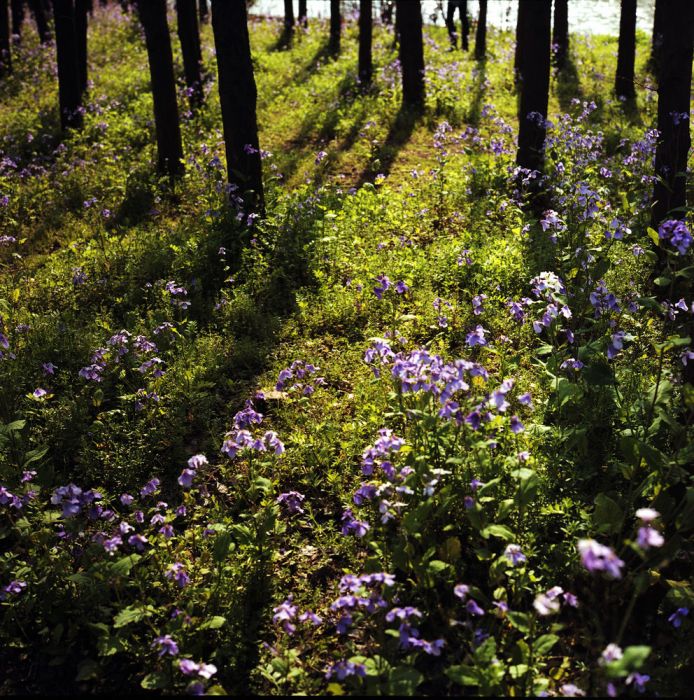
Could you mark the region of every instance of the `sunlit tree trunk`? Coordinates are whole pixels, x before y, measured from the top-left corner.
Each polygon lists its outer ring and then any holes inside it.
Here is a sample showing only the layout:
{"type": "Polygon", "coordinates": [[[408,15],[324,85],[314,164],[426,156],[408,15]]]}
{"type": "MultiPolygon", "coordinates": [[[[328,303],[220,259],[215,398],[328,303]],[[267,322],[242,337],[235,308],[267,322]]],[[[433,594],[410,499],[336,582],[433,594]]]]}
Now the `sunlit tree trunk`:
{"type": "Polygon", "coordinates": [[[403,104],[418,108],[423,108],[425,99],[424,68],[422,23],[421,6],[420,0],[396,0],[396,8],[398,27],[400,35],[400,49],[399,56],[402,70],[403,104]]]}
{"type": "Polygon", "coordinates": [[[546,121],[548,105],[550,74],[551,0],[519,0],[519,10],[524,7],[525,15],[522,28],[527,34],[523,37],[522,46],[519,109],[518,115],[519,125],[517,164],[525,169],[543,171],[543,154],[546,131],[546,121]]]}
{"type": "Polygon", "coordinates": [[[247,206],[261,212],[264,205],[261,159],[258,136],[256,111],[257,91],[254,77],[247,23],[247,13],[245,3],[225,0],[212,0],[212,22],[217,58],[219,91],[225,142],[229,183],[237,189],[236,194],[243,195],[247,206]]]}
{"type": "Polygon", "coordinates": [[[621,0],[620,23],[617,68],[615,82],[615,90],[618,97],[635,98],[634,78],[635,48],[636,16],[636,0],[621,0]]]}
{"type": "Polygon", "coordinates": [[[152,92],[153,96],[159,172],[173,177],[183,173],[183,155],[173,63],[173,57],[168,26],[166,0],[138,0],[137,5],[138,13],[144,30],[149,64],[152,92]]]}
{"type": "Polygon", "coordinates": [[[196,0],[176,0],[177,25],[183,60],[186,85],[189,93],[189,99],[191,110],[197,109],[203,103],[203,91],[201,67],[202,59],[196,0]]]}
{"type": "Polygon", "coordinates": [[[554,0],[554,21],[552,42],[556,48],[555,58],[557,67],[561,70],[565,67],[568,55],[569,43],[568,20],[568,0],[554,0]]]}
{"type": "Polygon", "coordinates": [[[358,73],[360,83],[365,86],[370,84],[372,75],[372,0],[360,0],[359,13],[359,56],[358,73]]]}

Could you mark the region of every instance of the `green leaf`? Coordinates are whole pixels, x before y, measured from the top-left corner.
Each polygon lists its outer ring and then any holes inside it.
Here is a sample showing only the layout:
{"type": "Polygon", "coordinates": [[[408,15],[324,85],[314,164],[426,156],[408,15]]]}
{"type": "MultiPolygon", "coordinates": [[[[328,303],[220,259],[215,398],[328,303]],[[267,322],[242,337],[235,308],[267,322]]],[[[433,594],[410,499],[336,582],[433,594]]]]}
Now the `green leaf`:
{"type": "Polygon", "coordinates": [[[114,618],[114,628],[121,628],[130,624],[141,621],[147,617],[151,616],[154,610],[151,606],[139,607],[131,607],[133,606],[122,609],[114,618]]]}
{"type": "Polygon", "coordinates": [[[454,665],[445,670],[445,674],[450,680],[463,686],[478,686],[482,684],[481,672],[477,668],[467,665],[454,665]]]}
{"type": "Polygon", "coordinates": [[[652,241],[656,246],[660,246],[660,239],[658,233],[653,228],[649,227],[647,229],[647,234],[652,241]]]}
{"type": "Polygon", "coordinates": [[[138,554],[131,554],[111,563],[109,568],[113,574],[121,576],[128,576],[133,567],[135,566],[142,557],[138,554]]]}
{"type": "Polygon", "coordinates": [[[547,654],[559,640],[558,636],[554,634],[545,634],[541,636],[534,642],[533,647],[534,653],[539,656],[547,654]]]}
{"type": "Polygon", "coordinates": [[[510,542],[516,539],[515,535],[507,526],[496,524],[492,524],[483,529],[480,534],[486,539],[490,536],[497,537],[505,541],[510,542]]]}
{"type": "Polygon", "coordinates": [[[153,690],[162,689],[168,687],[168,679],[167,675],[161,672],[153,672],[144,677],[141,682],[141,687],[148,690],[153,690]]]}
{"type": "Polygon", "coordinates": [[[414,668],[407,666],[399,666],[391,669],[388,678],[388,683],[387,694],[398,696],[412,696],[416,695],[416,689],[424,681],[424,676],[414,668]]]}
{"type": "Polygon", "coordinates": [[[605,534],[616,533],[620,531],[624,520],[624,514],[621,507],[611,498],[603,493],[599,493],[595,499],[595,507],[592,518],[594,525],[598,532],[605,534]]]}
{"type": "Polygon", "coordinates": [[[530,622],[530,618],[529,614],[515,611],[508,611],[507,617],[512,626],[522,632],[527,633],[529,632],[530,622]]]}
{"type": "Polygon", "coordinates": [[[218,629],[222,627],[226,624],[226,618],[221,616],[214,616],[208,619],[207,621],[200,625],[199,629],[203,630],[206,629],[212,629],[210,630],[218,629]]]}

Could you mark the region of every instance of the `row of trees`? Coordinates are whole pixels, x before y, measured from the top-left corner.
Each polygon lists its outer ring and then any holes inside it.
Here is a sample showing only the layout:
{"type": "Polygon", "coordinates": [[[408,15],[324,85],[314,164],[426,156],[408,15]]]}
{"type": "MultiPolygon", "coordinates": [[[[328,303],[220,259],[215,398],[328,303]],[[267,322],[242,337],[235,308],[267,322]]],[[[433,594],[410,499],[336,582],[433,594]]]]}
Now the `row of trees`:
{"type": "MultiPolygon", "coordinates": [[[[694,3],[689,0],[656,0],[651,64],[658,77],[658,125],[661,135],[655,162],[659,179],[655,189],[653,215],[656,224],[671,210],[684,212],[686,160],[690,145],[688,121],[694,27],[694,3]]],[[[246,3],[234,0],[211,0],[211,17],[217,55],[218,79],[230,185],[247,195],[247,203],[261,209],[263,201],[261,165],[256,122],[256,91],[247,25],[246,3]]],[[[530,170],[542,171],[549,92],[552,42],[558,69],[565,68],[569,59],[569,0],[554,0],[554,25],[552,29],[552,0],[519,0],[516,34],[515,71],[519,94],[518,107],[519,130],[517,164],[530,170]]],[[[183,156],[166,0],[118,0],[127,10],[134,7],[143,26],[149,61],[154,107],[159,171],[175,177],[183,171],[183,156]]],[[[62,128],[81,126],[83,98],[87,88],[87,21],[94,8],[92,0],[28,0],[41,37],[48,36],[45,9],[52,6],[57,56],[62,128]]],[[[402,98],[404,106],[415,111],[423,109],[425,96],[422,12],[420,0],[395,0],[395,30],[402,72],[402,98]]],[[[207,0],[176,0],[177,21],[191,110],[197,109],[204,100],[199,24],[208,18],[207,0]]],[[[636,0],[621,0],[620,32],[615,86],[616,94],[627,99],[634,96],[634,73],[636,0]]],[[[373,0],[359,0],[359,81],[364,88],[370,85],[373,0]]],[[[7,0],[0,0],[0,69],[11,70],[7,0]]],[[[339,53],[342,22],[340,0],[330,0],[329,51],[339,53]]],[[[295,16],[292,0],[285,0],[284,34],[289,40],[296,24],[307,24],[306,0],[302,0],[295,16]]],[[[475,54],[482,61],[486,53],[486,0],[480,0],[475,54]]],[[[13,31],[20,38],[24,11],[22,0],[11,0],[13,31]]],[[[467,16],[467,2],[449,0],[447,19],[450,33],[455,9],[467,16]]],[[[392,17],[392,2],[381,2],[381,19],[392,17]]]]}

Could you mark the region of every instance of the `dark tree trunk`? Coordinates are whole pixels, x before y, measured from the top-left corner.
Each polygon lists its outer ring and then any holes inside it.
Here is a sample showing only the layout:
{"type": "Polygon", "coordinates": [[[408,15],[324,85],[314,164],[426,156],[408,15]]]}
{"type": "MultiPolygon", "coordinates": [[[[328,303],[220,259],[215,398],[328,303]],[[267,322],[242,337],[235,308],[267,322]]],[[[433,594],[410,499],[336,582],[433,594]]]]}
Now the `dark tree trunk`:
{"type": "Polygon", "coordinates": [[[88,75],[88,66],[87,62],[88,52],[88,15],[91,4],[90,0],[75,0],[75,26],[77,42],[77,60],[80,95],[83,95],[87,91],[88,75]]]}
{"type": "Polygon", "coordinates": [[[366,86],[371,83],[372,73],[372,0],[360,0],[359,13],[359,64],[358,68],[359,80],[362,85],[366,86]]]}
{"type": "Polygon", "coordinates": [[[462,51],[469,51],[469,33],[470,27],[469,18],[467,10],[467,0],[459,0],[460,13],[461,17],[462,37],[462,51]]]}
{"type": "Polygon", "coordinates": [[[660,135],[655,158],[655,174],[659,178],[654,188],[652,215],[653,228],[657,228],[664,218],[684,219],[686,202],[686,170],[688,153],[691,145],[690,134],[690,87],[692,72],[694,21],[694,4],[689,0],[668,0],[662,3],[662,28],[663,38],[658,89],[658,128],[660,135]]]}
{"type": "Polygon", "coordinates": [[[569,44],[568,19],[568,0],[554,0],[554,15],[553,36],[552,41],[556,48],[555,58],[557,67],[561,70],[566,66],[569,44]]]}
{"type": "Polygon", "coordinates": [[[49,42],[51,38],[47,20],[43,5],[41,0],[27,0],[35,20],[41,45],[49,42]]]}
{"type": "Polygon", "coordinates": [[[201,23],[206,23],[209,16],[207,0],[199,0],[199,17],[201,23]]]}
{"type": "Polygon", "coordinates": [[[403,96],[403,104],[421,109],[424,105],[425,97],[423,43],[421,5],[420,0],[396,0],[396,7],[398,26],[400,34],[400,47],[399,56],[402,72],[403,96]]]}
{"type": "Polygon", "coordinates": [[[218,81],[224,133],[229,183],[239,189],[236,194],[253,193],[245,198],[246,205],[252,210],[262,211],[264,206],[261,158],[258,137],[256,111],[257,93],[252,64],[245,3],[225,0],[212,0],[212,24],[217,55],[218,81]]]}
{"type": "Polygon", "coordinates": [[[24,7],[23,0],[11,0],[12,28],[12,33],[16,38],[17,43],[21,42],[22,25],[24,20],[24,7]]]}
{"type": "Polygon", "coordinates": [[[287,39],[291,38],[293,34],[295,21],[294,14],[293,4],[293,0],[284,0],[284,34],[287,39]]]}
{"type": "Polygon", "coordinates": [[[615,83],[616,96],[630,98],[635,97],[634,78],[635,50],[636,14],[636,0],[621,0],[620,24],[617,67],[615,83]]]}
{"type": "Polygon", "coordinates": [[[663,9],[667,0],[656,0],[655,4],[651,51],[649,62],[649,68],[657,77],[660,64],[660,56],[662,48],[663,36],[663,9]]]}
{"type": "Polygon", "coordinates": [[[307,0],[299,0],[298,11],[298,19],[300,26],[305,28],[308,26],[307,9],[307,0]]]}
{"type": "Polygon", "coordinates": [[[56,41],[61,127],[65,129],[71,127],[81,128],[82,122],[81,97],[78,56],[78,42],[76,28],[74,0],[54,0],[53,7],[56,41]]]}
{"type": "Polygon", "coordinates": [[[196,0],[176,0],[176,5],[178,32],[183,58],[185,80],[188,91],[191,111],[195,111],[203,102],[203,85],[201,69],[202,58],[196,0]]]}
{"type": "Polygon", "coordinates": [[[445,21],[449,35],[449,39],[453,48],[457,48],[457,35],[455,21],[455,13],[458,9],[460,17],[462,33],[461,34],[461,48],[466,52],[469,48],[469,19],[467,11],[467,0],[448,0],[447,7],[446,17],[445,21]]]}
{"type": "Polygon", "coordinates": [[[183,156],[173,64],[173,58],[168,26],[166,0],[138,0],[137,7],[144,30],[149,63],[153,101],[158,154],[158,170],[173,177],[183,172],[183,156]]]}
{"type": "Polygon", "coordinates": [[[516,41],[514,59],[514,81],[517,87],[522,79],[523,68],[522,62],[526,52],[524,44],[528,37],[529,32],[527,28],[528,21],[529,3],[523,0],[519,0],[517,14],[516,37],[516,41]]]}
{"type": "Polygon", "coordinates": [[[487,0],[479,0],[479,11],[478,22],[476,31],[475,46],[475,60],[483,60],[486,55],[487,4],[487,0]]]}
{"type": "Polygon", "coordinates": [[[12,67],[10,47],[10,26],[8,0],[0,0],[0,78],[12,72],[12,67]]]}
{"type": "Polygon", "coordinates": [[[545,124],[547,115],[550,75],[551,9],[551,0],[519,0],[519,10],[524,7],[525,17],[521,28],[527,33],[522,39],[521,74],[519,110],[518,116],[519,126],[517,164],[525,169],[543,171],[543,153],[546,130],[545,124]]]}
{"type": "Polygon", "coordinates": [[[340,50],[341,28],[341,23],[340,0],[330,0],[330,29],[329,50],[333,55],[338,54],[340,50]]]}

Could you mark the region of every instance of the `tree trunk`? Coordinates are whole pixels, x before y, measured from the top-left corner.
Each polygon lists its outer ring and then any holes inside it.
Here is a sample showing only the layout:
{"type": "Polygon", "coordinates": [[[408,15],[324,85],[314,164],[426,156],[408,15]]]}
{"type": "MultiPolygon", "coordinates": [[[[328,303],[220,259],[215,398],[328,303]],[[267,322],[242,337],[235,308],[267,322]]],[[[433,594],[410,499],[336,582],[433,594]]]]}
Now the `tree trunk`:
{"type": "Polygon", "coordinates": [[[294,29],[295,20],[293,6],[293,0],[284,0],[284,34],[286,39],[291,39],[294,29]]]}
{"type": "Polygon", "coordinates": [[[526,26],[528,22],[529,3],[523,0],[519,0],[517,12],[516,39],[514,58],[514,81],[517,87],[520,83],[522,79],[523,68],[522,63],[525,53],[524,41],[526,40],[528,33],[526,26]]]}
{"type": "Polygon", "coordinates": [[[520,96],[518,117],[519,125],[517,164],[530,170],[542,171],[550,76],[551,0],[519,0],[519,9],[524,8],[525,14],[521,29],[526,32],[522,39],[520,96]],[[525,70],[525,65],[532,69],[525,70]]]}
{"type": "Polygon", "coordinates": [[[615,90],[618,97],[635,98],[634,77],[635,49],[636,13],[636,0],[621,0],[620,24],[617,67],[615,83],[615,90]]]}
{"type": "Polygon", "coordinates": [[[54,0],[53,4],[59,88],[59,98],[61,127],[65,129],[71,127],[79,128],[82,124],[81,97],[78,54],[78,41],[76,28],[74,0],[54,0]]]}
{"type": "Polygon", "coordinates": [[[208,7],[207,0],[199,0],[199,15],[200,23],[206,23],[209,17],[208,7]]]}
{"type": "Polygon", "coordinates": [[[652,37],[651,53],[649,61],[649,68],[657,77],[660,64],[660,55],[662,50],[663,36],[663,10],[666,0],[656,0],[655,4],[654,19],[652,37]]]}
{"type": "Polygon", "coordinates": [[[403,104],[420,109],[424,106],[425,97],[423,43],[421,5],[420,0],[396,0],[396,13],[400,38],[400,45],[399,56],[402,72],[403,96],[403,104]]]}
{"type": "Polygon", "coordinates": [[[298,13],[298,18],[300,26],[305,28],[308,26],[307,9],[307,0],[299,0],[298,13]]]}
{"type": "Polygon", "coordinates": [[[556,50],[555,57],[556,65],[560,71],[566,66],[569,44],[568,21],[568,0],[554,0],[554,17],[553,36],[552,40],[556,50]]]}
{"type": "Polygon", "coordinates": [[[10,45],[10,28],[8,0],[0,0],[0,78],[12,73],[12,67],[10,45]]]}
{"type": "Polygon", "coordinates": [[[153,98],[158,157],[158,171],[173,177],[183,172],[183,156],[173,64],[173,58],[168,26],[166,0],[138,0],[137,7],[140,19],[144,29],[149,65],[153,98]]]}
{"type": "Polygon", "coordinates": [[[358,70],[359,80],[362,86],[367,86],[371,83],[372,73],[372,0],[360,0],[359,13],[359,65],[358,70]]]}
{"type": "Polygon", "coordinates": [[[658,89],[658,128],[660,135],[655,158],[655,174],[659,178],[654,187],[652,214],[652,227],[656,229],[665,218],[684,219],[686,202],[686,176],[687,158],[691,144],[690,135],[690,87],[692,72],[694,21],[694,5],[688,0],[668,0],[662,3],[662,30],[663,38],[658,89]]]}
{"type": "Polygon", "coordinates": [[[176,0],[176,5],[178,32],[182,53],[186,86],[188,91],[191,111],[195,111],[203,102],[203,86],[201,68],[202,58],[196,0],[176,0]]]}
{"type": "Polygon", "coordinates": [[[486,53],[487,5],[487,0],[479,0],[479,11],[478,22],[476,31],[475,46],[475,60],[484,60],[486,53]]]}
{"type": "Polygon", "coordinates": [[[22,26],[24,19],[24,7],[23,0],[11,0],[12,28],[12,34],[16,37],[15,41],[19,44],[21,41],[22,26]]]}
{"type": "Polygon", "coordinates": [[[330,32],[329,47],[330,53],[334,55],[338,54],[340,50],[341,26],[340,0],[330,0],[330,32]]]}
{"type": "Polygon", "coordinates": [[[237,188],[237,195],[245,194],[245,203],[250,210],[262,211],[264,206],[261,158],[258,137],[256,111],[257,93],[253,70],[248,32],[246,6],[244,2],[229,2],[225,0],[212,0],[212,24],[217,55],[218,83],[224,133],[229,183],[237,188]]]}
{"type": "Polygon", "coordinates": [[[467,0],[459,0],[459,10],[461,18],[462,38],[462,51],[469,51],[469,36],[470,24],[467,9],[467,0]]]}
{"type": "Polygon", "coordinates": [[[75,0],[75,26],[77,43],[76,47],[77,53],[77,61],[80,97],[87,91],[88,77],[88,66],[87,62],[88,54],[88,15],[91,4],[90,0],[75,0]]]}
{"type": "Polygon", "coordinates": [[[51,38],[47,20],[41,0],[27,0],[35,20],[41,45],[48,43],[51,38]]]}

